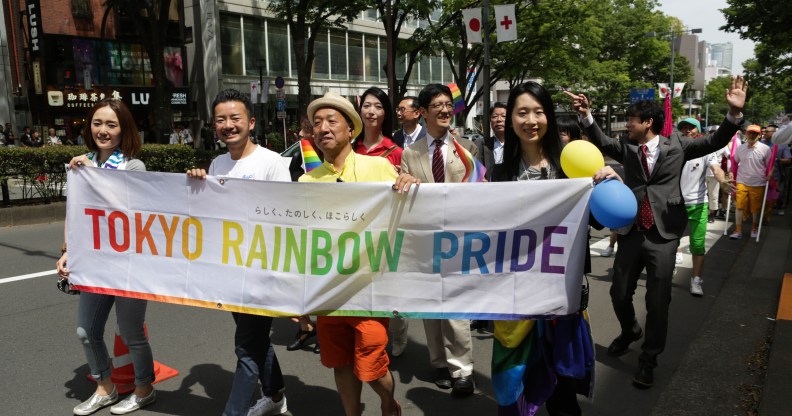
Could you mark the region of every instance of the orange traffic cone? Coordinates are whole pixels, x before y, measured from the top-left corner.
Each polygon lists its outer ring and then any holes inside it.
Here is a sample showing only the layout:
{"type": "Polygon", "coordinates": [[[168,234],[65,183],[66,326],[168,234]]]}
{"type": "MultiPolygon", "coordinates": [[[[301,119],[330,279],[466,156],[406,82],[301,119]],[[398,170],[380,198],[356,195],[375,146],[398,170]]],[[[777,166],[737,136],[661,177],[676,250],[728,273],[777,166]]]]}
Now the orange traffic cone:
{"type": "MultiPolygon", "coordinates": [[[[112,370],[111,379],[119,394],[124,394],[129,393],[135,390],[134,378],[134,369],[128,346],[123,342],[117,327],[114,342],[114,357],[112,360],[112,370]]],[[[155,381],[151,384],[155,384],[174,377],[179,374],[178,370],[169,367],[155,360],[154,363],[155,381]]],[[[148,336],[147,328],[144,323],[144,330],[147,338],[148,336]]]]}

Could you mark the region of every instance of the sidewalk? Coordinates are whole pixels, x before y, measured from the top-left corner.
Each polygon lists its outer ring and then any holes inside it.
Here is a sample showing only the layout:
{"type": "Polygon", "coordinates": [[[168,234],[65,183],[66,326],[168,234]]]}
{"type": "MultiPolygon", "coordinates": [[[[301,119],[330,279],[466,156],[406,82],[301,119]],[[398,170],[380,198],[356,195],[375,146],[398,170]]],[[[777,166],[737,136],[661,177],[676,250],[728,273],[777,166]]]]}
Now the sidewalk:
{"type": "Polygon", "coordinates": [[[774,215],[771,225],[762,228],[759,244],[754,239],[730,240],[723,235],[708,252],[705,268],[708,274],[704,281],[722,279],[723,285],[703,325],[684,356],[668,387],[661,395],[653,409],[652,415],[731,415],[746,414],[775,415],[788,414],[789,384],[786,379],[792,372],[792,321],[776,321],[781,282],[785,272],[792,272],[792,258],[788,255],[792,250],[791,217],[774,215]]]}

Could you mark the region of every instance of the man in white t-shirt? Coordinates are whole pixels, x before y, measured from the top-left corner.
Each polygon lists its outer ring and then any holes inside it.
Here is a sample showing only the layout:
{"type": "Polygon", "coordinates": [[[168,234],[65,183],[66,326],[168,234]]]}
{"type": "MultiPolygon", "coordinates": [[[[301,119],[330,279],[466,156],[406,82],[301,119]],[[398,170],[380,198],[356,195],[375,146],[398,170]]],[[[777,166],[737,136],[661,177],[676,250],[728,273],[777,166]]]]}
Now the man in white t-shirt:
{"type": "Polygon", "coordinates": [[[752,125],[747,128],[746,135],[746,142],[735,150],[734,160],[737,165],[737,175],[736,179],[737,185],[735,219],[735,231],[730,235],[730,239],[739,239],[743,237],[742,226],[743,212],[748,210],[752,215],[752,223],[751,238],[756,238],[758,234],[759,215],[762,207],[765,185],[768,179],[766,170],[770,160],[771,148],[760,142],[761,127],[757,125],[752,125]]]}
{"type": "MultiPolygon", "coordinates": [[[[715,152],[711,154],[687,161],[683,167],[680,179],[681,194],[685,203],[688,219],[689,241],[689,249],[692,256],[693,272],[690,284],[690,293],[694,296],[703,296],[703,281],[702,274],[705,252],[706,229],[708,220],[708,200],[706,175],[712,174],[717,181],[725,187],[731,186],[727,180],[723,171],[720,166],[720,159],[715,157],[715,152]]],[[[700,126],[696,119],[688,118],[679,123],[678,128],[681,133],[689,137],[696,137],[700,126]]],[[[679,250],[676,257],[681,257],[679,250]]]]}
{"type": "MultiPolygon", "coordinates": [[[[222,416],[251,415],[256,416],[282,414],[287,411],[287,403],[283,392],[284,380],[270,340],[271,317],[233,312],[233,317],[236,323],[235,350],[238,360],[231,392],[222,416]],[[264,396],[251,407],[250,403],[260,380],[264,396]]],[[[209,167],[209,175],[222,177],[285,182],[291,181],[290,173],[278,154],[255,144],[250,140],[250,133],[254,129],[256,120],[252,115],[252,105],[249,99],[237,90],[228,89],[220,92],[213,102],[213,117],[216,136],[228,147],[228,152],[214,159],[209,167]]],[[[188,176],[200,179],[206,179],[206,170],[194,168],[188,171],[188,176]]]]}

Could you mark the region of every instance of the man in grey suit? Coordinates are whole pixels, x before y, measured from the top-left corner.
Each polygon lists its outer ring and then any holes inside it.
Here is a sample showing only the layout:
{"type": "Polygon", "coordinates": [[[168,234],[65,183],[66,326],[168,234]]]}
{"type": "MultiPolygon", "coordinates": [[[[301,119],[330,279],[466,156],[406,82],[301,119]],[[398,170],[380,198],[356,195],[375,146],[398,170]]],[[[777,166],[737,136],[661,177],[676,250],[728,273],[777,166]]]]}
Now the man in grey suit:
{"type": "Polygon", "coordinates": [[[666,138],[659,134],[664,124],[664,112],[662,106],[652,101],[644,101],[631,105],[628,109],[627,136],[620,139],[608,138],[593,120],[588,99],[582,94],[565,93],[573,99],[573,106],[581,114],[587,135],[600,150],[623,165],[625,172],[624,182],[634,192],[638,207],[638,212],[632,224],[618,230],[618,243],[620,248],[616,255],[610,293],[615,313],[621,326],[621,333],[608,348],[608,355],[620,356],[627,352],[629,345],[644,335],[636,319],[632,298],[642,270],[646,268],[646,335],[639,360],[639,368],[633,379],[633,385],[639,388],[650,388],[653,383],[653,370],[657,365],[657,356],[663,352],[666,342],[675,254],[687,222],[686,210],[680,188],[680,176],[685,161],[706,155],[724,147],[742,123],[742,111],[745,101],[747,85],[739,75],[733,81],[725,96],[730,108],[726,118],[713,136],[702,139],[694,139],[675,133],[666,138]]]}
{"type": "MultiPolygon", "coordinates": [[[[447,86],[439,84],[429,84],[421,91],[418,98],[426,123],[426,136],[404,150],[401,162],[401,172],[413,176],[423,182],[431,183],[452,182],[461,182],[465,174],[465,167],[453,144],[454,137],[450,134],[450,125],[453,118],[453,110],[454,106],[451,91],[447,86]]],[[[434,383],[440,388],[451,389],[455,395],[466,396],[474,393],[472,338],[468,320],[448,319],[425,319],[424,324],[431,364],[436,369],[437,375],[434,383]]],[[[477,154],[476,145],[470,141],[459,138],[458,143],[470,152],[474,158],[477,154]]]]}

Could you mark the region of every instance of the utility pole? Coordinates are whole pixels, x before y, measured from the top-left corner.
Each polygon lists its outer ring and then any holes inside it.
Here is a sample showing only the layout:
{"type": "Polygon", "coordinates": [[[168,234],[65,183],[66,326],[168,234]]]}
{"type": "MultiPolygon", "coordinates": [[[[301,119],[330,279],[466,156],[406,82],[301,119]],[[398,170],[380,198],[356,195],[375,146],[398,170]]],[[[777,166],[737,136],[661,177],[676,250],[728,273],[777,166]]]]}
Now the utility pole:
{"type": "Polygon", "coordinates": [[[489,12],[490,7],[489,0],[484,0],[482,14],[483,31],[482,35],[483,53],[483,63],[482,67],[483,73],[483,80],[482,85],[483,91],[483,107],[481,117],[483,139],[490,138],[490,124],[488,115],[490,110],[490,67],[489,44],[490,31],[489,12]]]}

